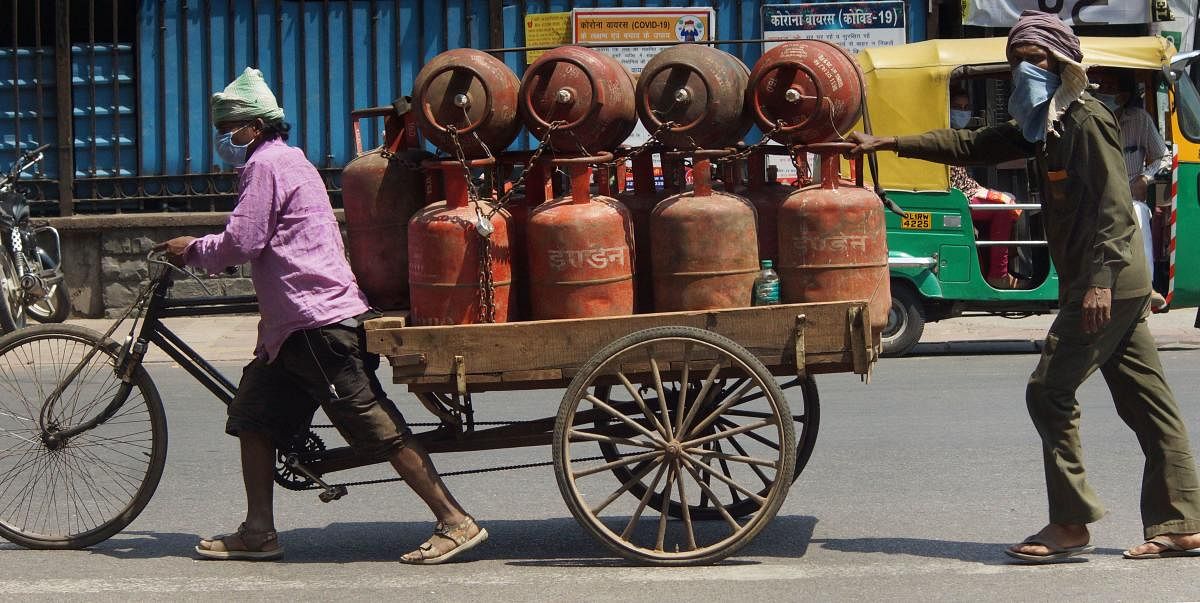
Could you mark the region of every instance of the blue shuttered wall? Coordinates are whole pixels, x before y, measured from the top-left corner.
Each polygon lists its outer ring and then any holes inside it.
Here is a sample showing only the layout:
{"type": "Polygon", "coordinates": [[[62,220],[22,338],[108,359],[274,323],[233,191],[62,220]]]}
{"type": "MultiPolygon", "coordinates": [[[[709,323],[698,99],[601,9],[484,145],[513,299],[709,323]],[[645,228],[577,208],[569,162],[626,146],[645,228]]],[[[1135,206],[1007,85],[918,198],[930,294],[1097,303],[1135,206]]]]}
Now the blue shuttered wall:
{"type": "Polygon", "coordinates": [[[71,63],[75,174],[76,179],[102,177],[136,176],[138,132],[136,117],[135,57],[132,46],[127,44],[92,44],[88,45],[73,45],[71,49],[71,63]]]}

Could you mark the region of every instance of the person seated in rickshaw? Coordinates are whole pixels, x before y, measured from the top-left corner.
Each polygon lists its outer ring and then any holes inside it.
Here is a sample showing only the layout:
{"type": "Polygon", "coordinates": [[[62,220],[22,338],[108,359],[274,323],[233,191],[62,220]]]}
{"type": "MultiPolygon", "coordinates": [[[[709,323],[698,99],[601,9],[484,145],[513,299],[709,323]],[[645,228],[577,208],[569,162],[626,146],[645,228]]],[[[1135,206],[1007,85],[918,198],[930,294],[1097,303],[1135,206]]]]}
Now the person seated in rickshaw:
{"type": "MultiPolygon", "coordinates": [[[[1025,289],[1030,284],[1024,279],[1018,279],[1009,272],[1010,247],[1005,246],[984,247],[982,254],[987,264],[985,275],[986,282],[995,289],[1025,289]]],[[[971,177],[964,166],[949,166],[951,185],[961,191],[967,198],[969,204],[1015,204],[1015,196],[1005,192],[986,188],[971,177]]],[[[979,210],[971,209],[971,218],[982,233],[986,226],[987,240],[1011,240],[1014,225],[1021,214],[1020,209],[1002,210],[979,210]]],[[[951,95],[950,123],[952,128],[967,128],[972,115],[969,95],[964,90],[956,90],[951,95]]]]}
{"type": "MultiPolygon", "coordinates": [[[[1154,274],[1153,236],[1151,229],[1152,210],[1147,202],[1149,186],[1160,171],[1169,170],[1171,158],[1163,138],[1156,127],[1154,118],[1142,107],[1134,74],[1129,71],[1097,68],[1089,72],[1089,78],[1097,87],[1094,96],[1112,110],[1119,124],[1125,165],[1138,225],[1141,232],[1150,275],[1154,274]]],[[[1155,290],[1151,292],[1151,305],[1156,310],[1166,305],[1166,299],[1155,290]]]]}

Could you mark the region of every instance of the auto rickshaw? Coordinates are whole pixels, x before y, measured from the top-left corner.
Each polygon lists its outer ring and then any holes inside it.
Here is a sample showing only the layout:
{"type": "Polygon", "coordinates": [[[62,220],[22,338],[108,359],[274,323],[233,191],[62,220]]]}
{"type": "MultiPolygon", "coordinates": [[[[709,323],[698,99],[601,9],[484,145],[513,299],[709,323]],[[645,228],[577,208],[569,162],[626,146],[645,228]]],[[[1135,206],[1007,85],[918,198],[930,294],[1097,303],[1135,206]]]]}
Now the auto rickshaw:
{"type": "MultiPolygon", "coordinates": [[[[1060,281],[1050,259],[1042,228],[1037,177],[1031,178],[1032,162],[1020,161],[972,169],[972,176],[986,187],[1012,193],[1018,203],[1004,206],[970,203],[966,195],[951,185],[948,166],[881,153],[879,171],[881,184],[905,215],[888,214],[888,241],[893,304],[882,340],[885,355],[903,355],[919,341],[925,323],[968,314],[990,314],[1018,317],[1055,311],[1060,281]],[[1009,248],[1011,261],[1028,286],[1015,289],[996,289],[984,277],[983,251],[998,244],[1009,248]],[[982,240],[976,233],[970,210],[1019,209],[1022,214],[1014,234],[1006,240],[982,240]]],[[[1200,304],[1200,237],[1175,237],[1175,233],[1200,232],[1200,210],[1196,196],[1196,178],[1200,171],[1200,120],[1195,117],[1200,97],[1187,65],[1194,55],[1180,56],[1172,68],[1175,49],[1166,37],[1081,37],[1085,66],[1132,70],[1142,91],[1145,108],[1164,132],[1168,149],[1177,152],[1180,168],[1159,173],[1147,200],[1154,212],[1153,244],[1156,288],[1168,301],[1167,309],[1200,304]],[[1170,91],[1177,82],[1183,90],[1178,103],[1170,91]],[[1177,177],[1180,202],[1170,193],[1177,177]]],[[[976,103],[974,126],[1006,121],[1010,69],[1005,56],[1006,38],[932,40],[908,45],[864,49],[857,57],[866,75],[868,106],[874,132],[883,135],[912,134],[949,126],[949,99],[951,86],[967,89],[976,103]]]]}

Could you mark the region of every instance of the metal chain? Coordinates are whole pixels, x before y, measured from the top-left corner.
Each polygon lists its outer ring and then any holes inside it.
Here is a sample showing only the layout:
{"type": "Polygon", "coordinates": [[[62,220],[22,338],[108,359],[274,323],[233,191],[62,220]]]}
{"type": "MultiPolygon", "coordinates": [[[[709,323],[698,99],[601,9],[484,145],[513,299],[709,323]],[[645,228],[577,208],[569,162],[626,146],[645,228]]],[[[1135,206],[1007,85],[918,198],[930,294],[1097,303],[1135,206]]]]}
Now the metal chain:
{"type": "MultiPolygon", "coordinates": [[[[460,165],[462,169],[464,179],[466,183],[469,201],[475,204],[477,213],[479,210],[479,191],[472,181],[470,169],[467,160],[465,156],[465,152],[459,140],[457,129],[453,124],[445,126],[449,135],[455,155],[455,159],[460,165]]],[[[485,145],[483,149],[491,156],[485,145]]]]}
{"type": "Polygon", "coordinates": [[[522,172],[518,179],[514,181],[510,189],[501,196],[488,216],[490,218],[494,213],[507,206],[515,192],[524,185],[526,179],[531,172],[530,167],[536,165],[541,156],[550,146],[549,140],[551,135],[554,131],[567,123],[567,122],[560,119],[550,123],[547,130],[539,141],[539,143],[527,162],[526,167],[522,172]]]}
{"type": "Polygon", "coordinates": [[[806,156],[803,160],[797,160],[804,151],[797,151],[793,150],[789,155],[793,166],[796,168],[796,182],[797,186],[802,187],[807,186],[813,183],[811,166],[806,156]]]}
{"type": "Polygon", "coordinates": [[[659,136],[664,132],[677,125],[673,120],[661,123],[655,131],[650,134],[645,143],[631,149],[626,153],[622,154],[620,158],[623,159],[631,160],[650,149],[657,143],[661,142],[659,136]]]}
{"type": "Polygon", "coordinates": [[[478,316],[481,323],[495,323],[495,293],[492,269],[491,239],[487,237],[480,237],[478,242],[479,246],[478,256],[479,260],[479,288],[479,312],[478,316]]]}
{"type": "Polygon", "coordinates": [[[759,141],[749,146],[742,150],[723,157],[718,158],[714,161],[718,164],[724,164],[746,158],[759,149],[773,142],[772,136],[781,131],[787,125],[781,120],[777,120],[771,129],[763,135],[759,141]]]}

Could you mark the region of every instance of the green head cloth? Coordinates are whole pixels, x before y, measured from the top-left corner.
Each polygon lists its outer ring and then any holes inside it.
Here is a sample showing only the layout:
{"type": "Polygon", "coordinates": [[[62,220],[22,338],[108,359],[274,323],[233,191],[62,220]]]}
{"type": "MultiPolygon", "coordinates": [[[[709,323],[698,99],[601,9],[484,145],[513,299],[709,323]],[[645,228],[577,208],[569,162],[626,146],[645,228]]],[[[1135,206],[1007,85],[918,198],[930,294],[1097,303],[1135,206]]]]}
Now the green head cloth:
{"type": "Polygon", "coordinates": [[[262,72],[257,69],[247,67],[241,75],[234,80],[221,92],[211,95],[211,111],[213,123],[241,122],[261,118],[268,123],[284,120],[284,111],[277,103],[275,97],[263,79],[262,72]]]}

